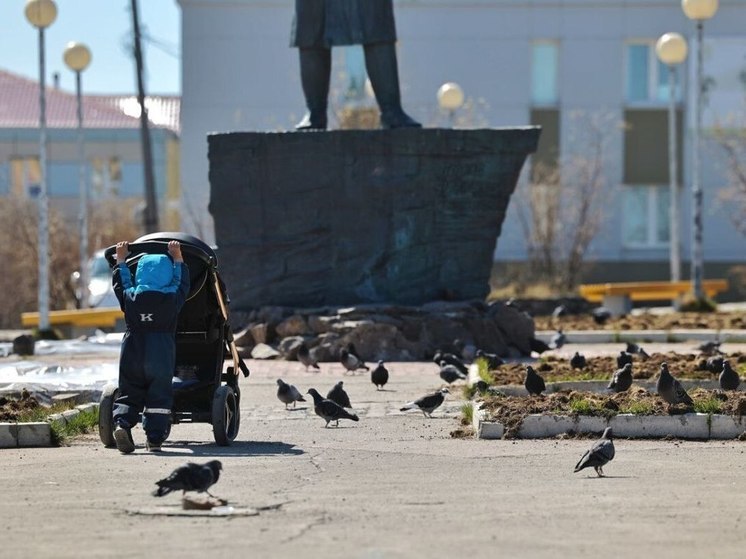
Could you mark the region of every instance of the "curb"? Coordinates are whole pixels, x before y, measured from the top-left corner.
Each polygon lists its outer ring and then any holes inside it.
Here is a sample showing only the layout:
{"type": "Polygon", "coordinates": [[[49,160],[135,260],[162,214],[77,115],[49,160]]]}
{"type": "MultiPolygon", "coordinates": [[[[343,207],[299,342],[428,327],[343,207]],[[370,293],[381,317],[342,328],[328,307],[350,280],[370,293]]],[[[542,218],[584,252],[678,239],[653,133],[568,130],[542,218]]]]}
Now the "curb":
{"type": "MultiPolygon", "coordinates": [[[[516,434],[516,438],[527,439],[552,438],[562,434],[599,434],[607,427],[612,427],[615,437],[628,438],[660,438],[671,437],[679,439],[705,440],[712,439],[720,440],[737,438],[746,431],[746,420],[732,416],[711,414],[692,413],[672,416],[651,416],[628,414],[619,414],[610,418],[591,416],[576,416],[532,414],[525,417],[516,434]]],[[[477,439],[501,439],[504,435],[504,425],[496,421],[484,420],[485,412],[474,407],[473,424],[477,439]]]]}
{"type": "Polygon", "coordinates": [[[99,408],[99,403],[89,403],[77,406],[60,414],[51,414],[46,422],[27,422],[23,423],[11,422],[0,423],[0,448],[52,447],[52,424],[59,424],[65,425],[81,413],[94,411],[99,408]]]}
{"type": "MultiPolygon", "coordinates": [[[[746,330],[728,329],[719,330],[711,329],[675,329],[673,330],[580,330],[564,331],[566,338],[566,343],[580,343],[584,344],[605,343],[641,342],[656,343],[674,343],[692,341],[709,341],[717,339],[723,343],[746,343],[746,330]]],[[[534,333],[536,338],[549,344],[556,332],[552,330],[539,330],[534,333]]]]}

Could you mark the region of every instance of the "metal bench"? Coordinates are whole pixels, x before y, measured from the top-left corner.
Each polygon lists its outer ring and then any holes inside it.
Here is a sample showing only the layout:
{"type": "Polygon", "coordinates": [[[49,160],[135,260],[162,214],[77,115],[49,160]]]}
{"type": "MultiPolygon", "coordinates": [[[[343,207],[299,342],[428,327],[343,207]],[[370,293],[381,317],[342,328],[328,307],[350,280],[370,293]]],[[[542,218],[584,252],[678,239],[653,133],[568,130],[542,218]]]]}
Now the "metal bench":
{"type": "MultiPolygon", "coordinates": [[[[97,328],[120,328],[124,331],[124,316],[121,310],[116,307],[63,310],[49,311],[49,318],[50,326],[58,328],[66,337],[75,337],[85,334],[91,334],[97,328]]],[[[39,327],[39,312],[25,312],[20,315],[23,327],[39,327]]]]}
{"type": "MultiPolygon", "coordinates": [[[[632,301],[652,301],[675,300],[684,295],[692,292],[692,281],[669,282],[663,281],[649,281],[645,282],[629,282],[594,284],[585,284],[580,286],[580,295],[592,302],[601,302],[615,316],[626,314],[630,312],[632,307],[632,301]]],[[[724,279],[703,280],[702,287],[706,296],[712,298],[718,293],[728,289],[728,282],[724,279]]]]}

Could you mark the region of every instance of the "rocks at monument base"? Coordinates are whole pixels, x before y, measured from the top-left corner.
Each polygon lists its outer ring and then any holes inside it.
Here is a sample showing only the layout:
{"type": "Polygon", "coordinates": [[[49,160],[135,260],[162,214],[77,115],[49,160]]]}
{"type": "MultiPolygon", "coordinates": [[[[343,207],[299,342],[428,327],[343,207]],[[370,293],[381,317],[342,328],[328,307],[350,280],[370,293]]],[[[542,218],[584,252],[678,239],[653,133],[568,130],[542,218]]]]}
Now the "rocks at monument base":
{"type": "Polygon", "coordinates": [[[459,351],[465,347],[480,349],[506,357],[518,357],[530,354],[530,342],[535,332],[533,318],[520,309],[497,302],[488,304],[482,301],[436,302],[417,307],[394,305],[364,305],[340,308],[299,309],[278,307],[259,308],[253,311],[232,313],[231,324],[243,327],[239,331],[242,349],[251,346],[253,358],[270,359],[278,357],[296,361],[298,346],[305,341],[312,356],[320,362],[338,361],[340,350],[352,342],[364,360],[374,362],[378,360],[397,361],[430,360],[436,350],[459,351]]]}

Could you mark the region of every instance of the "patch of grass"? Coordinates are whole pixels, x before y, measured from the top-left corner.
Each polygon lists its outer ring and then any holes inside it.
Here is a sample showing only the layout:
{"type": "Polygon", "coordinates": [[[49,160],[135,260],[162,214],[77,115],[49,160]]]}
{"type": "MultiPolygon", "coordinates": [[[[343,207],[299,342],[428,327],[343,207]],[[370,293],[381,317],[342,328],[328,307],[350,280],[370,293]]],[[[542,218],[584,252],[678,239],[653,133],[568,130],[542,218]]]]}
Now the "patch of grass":
{"type": "Polygon", "coordinates": [[[569,407],[571,412],[575,414],[582,415],[593,415],[599,411],[599,407],[592,401],[585,398],[573,398],[569,403],[569,407]]]}
{"type": "Polygon", "coordinates": [[[699,413],[717,414],[721,413],[722,409],[722,402],[714,396],[711,396],[706,399],[695,401],[694,406],[695,411],[699,413]]]}
{"type": "Polygon", "coordinates": [[[645,415],[650,415],[654,413],[655,407],[652,402],[644,401],[632,401],[626,406],[621,406],[619,412],[626,414],[645,415]]]}
{"type": "Polygon", "coordinates": [[[690,297],[683,301],[680,310],[682,312],[712,313],[717,311],[717,302],[707,298],[698,299],[690,297]]]}
{"type": "Polygon", "coordinates": [[[462,416],[461,423],[464,425],[471,425],[473,421],[473,417],[474,409],[472,403],[464,403],[461,407],[461,412],[462,416]]]}
{"type": "Polygon", "coordinates": [[[49,416],[67,411],[74,408],[74,404],[67,402],[59,402],[61,403],[56,403],[49,407],[38,405],[32,408],[23,410],[16,416],[15,420],[19,422],[35,422],[46,421],[49,416]]]}
{"type": "Polygon", "coordinates": [[[98,427],[98,418],[99,420],[98,407],[92,411],[82,411],[64,425],[60,423],[53,423],[51,426],[53,444],[60,445],[65,444],[71,438],[90,432],[98,427]]]}
{"type": "Polygon", "coordinates": [[[489,370],[488,364],[486,359],[482,358],[479,358],[475,360],[478,368],[478,375],[480,379],[484,381],[489,385],[493,383],[494,379],[492,375],[489,370]]]}

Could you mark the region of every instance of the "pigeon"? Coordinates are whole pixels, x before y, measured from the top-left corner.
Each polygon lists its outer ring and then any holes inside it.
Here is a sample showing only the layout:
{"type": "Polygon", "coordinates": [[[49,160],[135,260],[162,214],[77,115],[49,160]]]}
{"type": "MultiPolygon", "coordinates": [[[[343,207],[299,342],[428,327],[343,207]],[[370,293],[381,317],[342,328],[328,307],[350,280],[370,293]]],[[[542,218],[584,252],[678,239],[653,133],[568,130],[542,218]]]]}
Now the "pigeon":
{"type": "Polygon", "coordinates": [[[369,370],[366,364],[360,359],[346,349],[342,349],[340,353],[340,361],[347,371],[354,372],[359,369],[369,370]]]}
{"type": "Polygon", "coordinates": [[[529,365],[526,368],[526,377],[524,385],[530,395],[541,395],[542,392],[546,390],[545,380],[529,365]]]}
{"type": "Polygon", "coordinates": [[[597,325],[604,325],[612,316],[610,311],[605,307],[601,306],[594,309],[591,313],[592,317],[594,321],[597,325]]]}
{"type": "Polygon", "coordinates": [[[327,399],[332,401],[345,408],[352,408],[349,397],[343,387],[343,381],[339,381],[327,394],[327,399]]]}
{"type": "Polygon", "coordinates": [[[308,347],[303,341],[298,348],[297,356],[299,361],[305,366],[306,370],[310,367],[315,369],[320,370],[316,358],[311,355],[308,347]]]}
{"type": "Polygon", "coordinates": [[[458,368],[453,365],[449,364],[445,361],[440,361],[440,370],[439,375],[441,379],[450,384],[459,380],[464,380],[467,375],[461,372],[458,368]]]}
{"type": "Polygon", "coordinates": [[[705,363],[705,369],[713,373],[714,374],[718,374],[722,371],[723,367],[724,359],[718,356],[714,356],[708,358],[705,363]]]}
{"type": "Polygon", "coordinates": [[[384,362],[379,360],[377,366],[371,373],[371,381],[377,388],[379,391],[388,381],[389,377],[389,373],[385,366],[384,367],[384,362]]]}
{"type": "Polygon", "coordinates": [[[592,445],[592,446],[581,458],[574,468],[574,472],[576,473],[588,467],[593,467],[599,477],[604,477],[603,466],[613,459],[615,455],[615,450],[612,437],[612,428],[608,427],[604,430],[602,437],[592,445]]]}
{"type": "Polygon", "coordinates": [[[489,370],[493,370],[498,369],[505,362],[496,354],[486,352],[480,349],[476,351],[476,356],[478,359],[482,359],[486,361],[489,370]]]}
{"type": "Polygon", "coordinates": [[[440,406],[444,401],[445,395],[449,393],[449,389],[445,387],[434,393],[429,394],[406,404],[399,410],[403,412],[412,409],[420,409],[426,417],[432,417],[432,412],[440,406]]]}
{"type": "Polygon", "coordinates": [[[284,382],[281,378],[276,381],[278,386],[277,393],[277,397],[281,402],[285,404],[285,409],[287,409],[289,403],[293,403],[294,408],[297,401],[306,402],[302,395],[295,386],[284,382]]]}
{"type": "Polygon", "coordinates": [[[364,361],[358,352],[353,342],[349,342],[346,347],[347,352],[352,355],[359,359],[361,362],[365,362],[364,361]]]}
{"type": "Polygon", "coordinates": [[[713,355],[717,353],[721,353],[720,348],[721,342],[717,341],[710,341],[700,344],[697,348],[702,354],[707,355],[713,355]]]}
{"type": "Polygon", "coordinates": [[[340,419],[349,419],[353,421],[359,421],[359,417],[349,412],[332,400],[326,399],[321,396],[316,389],[312,388],[307,391],[314,398],[314,410],[317,415],[326,421],[325,428],[328,428],[330,422],[334,420],[337,427],[340,419]]]}
{"type": "Polygon", "coordinates": [[[740,383],[740,378],[737,372],[731,368],[729,361],[723,361],[722,371],[719,376],[719,384],[721,389],[726,390],[737,390],[740,383]]]}
{"type": "Polygon", "coordinates": [[[637,354],[644,360],[649,360],[650,356],[642,347],[634,343],[627,343],[626,352],[630,354],[637,354]]]}
{"type": "Polygon", "coordinates": [[[563,329],[558,329],[551,339],[550,347],[554,349],[559,349],[564,345],[566,341],[566,337],[562,330],[563,329]]]}
{"type": "Polygon", "coordinates": [[[563,305],[557,305],[559,306],[555,307],[552,313],[552,317],[555,318],[560,318],[566,316],[568,313],[567,308],[563,305]]]}
{"type": "Polygon", "coordinates": [[[659,395],[669,404],[676,404],[683,403],[691,406],[694,403],[679,381],[672,376],[668,369],[667,363],[663,362],[660,367],[660,375],[657,381],[656,388],[659,395]]]}
{"type": "Polygon", "coordinates": [[[627,364],[633,364],[633,358],[631,354],[625,351],[620,351],[620,352],[616,359],[618,368],[623,368],[627,364]]]}
{"type": "Polygon", "coordinates": [[[570,361],[570,364],[573,369],[583,369],[587,366],[586,358],[578,352],[576,351],[570,361]]]}
{"type": "Polygon", "coordinates": [[[551,349],[549,345],[545,342],[539,339],[535,338],[531,338],[529,341],[529,347],[532,352],[536,352],[537,354],[541,354],[551,349]]]}
{"type": "Polygon", "coordinates": [[[455,355],[451,353],[443,352],[439,351],[434,354],[433,361],[440,366],[441,362],[445,361],[446,363],[455,367],[466,376],[468,373],[468,369],[461,359],[460,359],[455,355]]]}
{"type": "Polygon", "coordinates": [[[617,393],[626,391],[630,388],[633,379],[632,374],[632,363],[626,363],[614,373],[607,388],[617,393]]]}
{"type": "Polygon", "coordinates": [[[182,495],[188,491],[205,492],[212,497],[208,489],[218,481],[222,465],[220,461],[216,460],[212,460],[204,464],[200,464],[189,462],[177,468],[167,477],[156,482],[158,488],[152,492],[152,496],[161,497],[173,491],[182,490],[182,495]]]}

